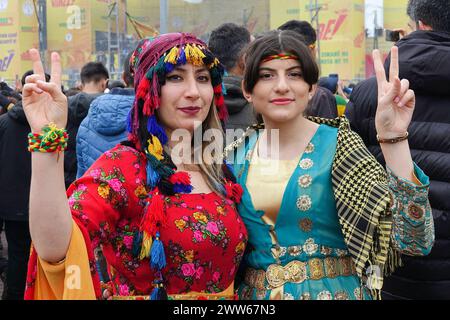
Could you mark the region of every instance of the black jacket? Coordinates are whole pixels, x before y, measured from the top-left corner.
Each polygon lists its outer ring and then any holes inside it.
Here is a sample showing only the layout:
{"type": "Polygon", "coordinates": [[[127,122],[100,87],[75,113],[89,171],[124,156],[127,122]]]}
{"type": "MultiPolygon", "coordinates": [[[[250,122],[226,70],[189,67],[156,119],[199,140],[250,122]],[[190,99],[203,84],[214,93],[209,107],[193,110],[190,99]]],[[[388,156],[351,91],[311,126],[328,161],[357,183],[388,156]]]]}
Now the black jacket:
{"type": "Polygon", "coordinates": [[[332,119],[338,117],[336,98],[328,89],[318,86],[315,94],[309,103],[306,113],[307,116],[315,116],[319,117],[332,119]]]}
{"type": "MultiPolygon", "coordinates": [[[[410,135],[409,142],[413,159],[430,178],[430,192],[429,197],[435,224],[436,242],[429,256],[423,257],[411,257],[403,256],[404,267],[397,270],[392,276],[387,278],[383,290],[385,299],[399,298],[416,299],[450,299],[450,108],[450,33],[417,31],[397,42],[399,53],[400,79],[409,79],[411,88],[416,92],[416,105],[409,131],[410,135]]],[[[377,86],[375,77],[358,84],[353,91],[346,112],[353,129],[359,133],[370,150],[383,165],[384,161],[379,145],[376,141],[375,116],[377,101],[377,86]]],[[[384,65],[387,71],[389,67],[389,58],[384,65]]]]}
{"type": "Polygon", "coordinates": [[[66,128],[69,135],[68,145],[64,155],[64,163],[65,185],[67,189],[70,185],[76,179],[77,167],[76,144],[76,137],[81,123],[88,113],[91,102],[96,98],[103,94],[92,94],[80,93],[69,98],[68,103],[68,120],[66,128]]]}
{"type": "Polygon", "coordinates": [[[228,111],[229,117],[225,124],[225,129],[241,129],[246,130],[248,126],[256,123],[256,116],[253,108],[251,104],[244,98],[241,86],[242,77],[234,76],[227,76],[223,79],[226,90],[226,94],[224,94],[225,102],[228,111]]]}
{"type": "Polygon", "coordinates": [[[31,156],[27,149],[28,145],[28,134],[30,130],[21,102],[19,102],[0,118],[0,157],[1,161],[0,170],[0,218],[5,220],[18,221],[28,221],[28,216],[29,199],[31,176],[31,156]]]}

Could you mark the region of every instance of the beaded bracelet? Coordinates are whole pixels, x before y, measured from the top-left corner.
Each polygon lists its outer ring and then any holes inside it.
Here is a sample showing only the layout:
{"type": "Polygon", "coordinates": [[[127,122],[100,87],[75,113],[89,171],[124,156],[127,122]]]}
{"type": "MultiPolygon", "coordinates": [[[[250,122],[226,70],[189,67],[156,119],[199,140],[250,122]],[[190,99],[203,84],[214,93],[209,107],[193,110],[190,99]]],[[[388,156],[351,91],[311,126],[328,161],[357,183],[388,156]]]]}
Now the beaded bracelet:
{"type": "Polygon", "coordinates": [[[50,123],[42,129],[43,133],[42,134],[36,133],[28,133],[28,143],[29,141],[28,151],[33,152],[40,152],[44,153],[59,152],[63,151],[67,148],[68,136],[66,129],[58,129],[54,123],[50,123]]]}

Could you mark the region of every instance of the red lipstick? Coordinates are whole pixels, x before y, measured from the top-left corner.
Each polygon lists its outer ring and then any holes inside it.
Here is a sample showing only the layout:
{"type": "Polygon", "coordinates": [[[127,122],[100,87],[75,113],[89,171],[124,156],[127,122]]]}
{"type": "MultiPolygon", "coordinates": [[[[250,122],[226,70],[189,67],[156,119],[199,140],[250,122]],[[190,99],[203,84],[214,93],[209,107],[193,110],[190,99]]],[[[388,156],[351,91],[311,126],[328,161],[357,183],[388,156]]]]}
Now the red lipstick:
{"type": "Polygon", "coordinates": [[[182,107],[177,109],[189,115],[194,115],[198,113],[201,109],[200,107],[191,106],[187,107],[182,107]]]}
{"type": "Polygon", "coordinates": [[[293,99],[285,98],[276,98],[278,99],[274,99],[270,100],[271,103],[277,105],[287,105],[294,101],[293,99]]]}

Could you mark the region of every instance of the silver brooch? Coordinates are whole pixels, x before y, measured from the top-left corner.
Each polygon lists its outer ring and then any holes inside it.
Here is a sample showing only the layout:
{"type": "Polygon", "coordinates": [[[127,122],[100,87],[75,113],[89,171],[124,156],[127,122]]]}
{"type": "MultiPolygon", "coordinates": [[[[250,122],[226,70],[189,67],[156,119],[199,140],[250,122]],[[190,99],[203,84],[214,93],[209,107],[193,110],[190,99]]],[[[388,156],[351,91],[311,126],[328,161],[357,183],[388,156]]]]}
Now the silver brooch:
{"type": "Polygon", "coordinates": [[[310,153],[314,152],[315,147],[314,144],[310,143],[309,143],[306,148],[305,151],[306,154],[310,154],[310,153]]]}
{"type": "Polygon", "coordinates": [[[335,300],[349,300],[348,294],[344,291],[339,291],[335,293],[335,300]]]}
{"type": "Polygon", "coordinates": [[[302,250],[302,246],[298,245],[300,246],[294,246],[288,247],[288,251],[289,255],[295,257],[301,254],[302,250]]]}
{"type": "Polygon", "coordinates": [[[284,300],[294,300],[294,299],[293,295],[289,293],[285,293],[284,296],[284,300]]]}
{"type": "Polygon", "coordinates": [[[312,201],[310,197],[306,195],[302,195],[304,196],[300,196],[297,200],[297,202],[296,204],[299,210],[304,211],[306,211],[310,209],[312,204],[312,201]]]}
{"type": "Polygon", "coordinates": [[[309,238],[311,239],[306,240],[305,244],[303,246],[303,251],[309,255],[312,255],[318,251],[318,247],[319,247],[315,242],[313,238],[309,238]]]}
{"type": "Polygon", "coordinates": [[[311,219],[307,218],[304,218],[300,220],[299,225],[300,229],[304,232],[311,232],[313,225],[313,223],[311,219]]]}
{"type": "Polygon", "coordinates": [[[308,158],[304,159],[300,161],[300,166],[303,170],[307,170],[311,168],[314,164],[312,160],[308,158]]]}
{"type": "Polygon", "coordinates": [[[332,300],[333,297],[332,296],[331,292],[325,290],[325,291],[320,292],[317,296],[317,300],[332,300]]]}
{"type": "Polygon", "coordinates": [[[354,293],[356,300],[363,300],[363,298],[361,288],[359,288],[359,287],[355,289],[354,292],[354,293]]]}
{"type": "Polygon", "coordinates": [[[327,256],[327,255],[331,255],[333,250],[332,248],[323,246],[321,248],[321,254],[327,256]]]}
{"type": "Polygon", "coordinates": [[[298,182],[299,186],[304,188],[308,188],[312,183],[312,178],[311,176],[306,174],[307,175],[301,175],[303,176],[299,177],[298,182]]]}
{"type": "Polygon", "coordinates": [[[311,300],[311,296],[310,293],[303,293],[300,298],[300,300],[311,300]]]}
{"type": "Polygon", "coordinates": [[[337,249],[336,248],[336,253],[338,257],[343,257],[349,255],[349,252],[347,250],[337,249]]]}

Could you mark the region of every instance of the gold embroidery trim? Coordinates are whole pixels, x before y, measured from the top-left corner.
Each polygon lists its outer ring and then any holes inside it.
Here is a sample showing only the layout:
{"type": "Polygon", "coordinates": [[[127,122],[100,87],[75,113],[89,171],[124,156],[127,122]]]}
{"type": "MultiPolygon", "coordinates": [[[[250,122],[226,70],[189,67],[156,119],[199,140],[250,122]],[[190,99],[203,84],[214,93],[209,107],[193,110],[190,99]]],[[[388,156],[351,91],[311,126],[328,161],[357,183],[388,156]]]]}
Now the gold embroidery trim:
{"type": "Polygon", "coordinates": [[[277,288],[287,283],[301,283],[307,280],[319,280],[325,278],[335,278],[339,276],[345,276],[356,275],[356,270],[353,264],[351,256],[341,258],[333,257],[328,257],[324,259],[318,258],[311,259],[306,262],[295,260],[284,266],[273,264],[268,267],[267,271],[248,268],[245,275],[245,283],[251,287],[261,290],[269,290],[277,288]]]}

